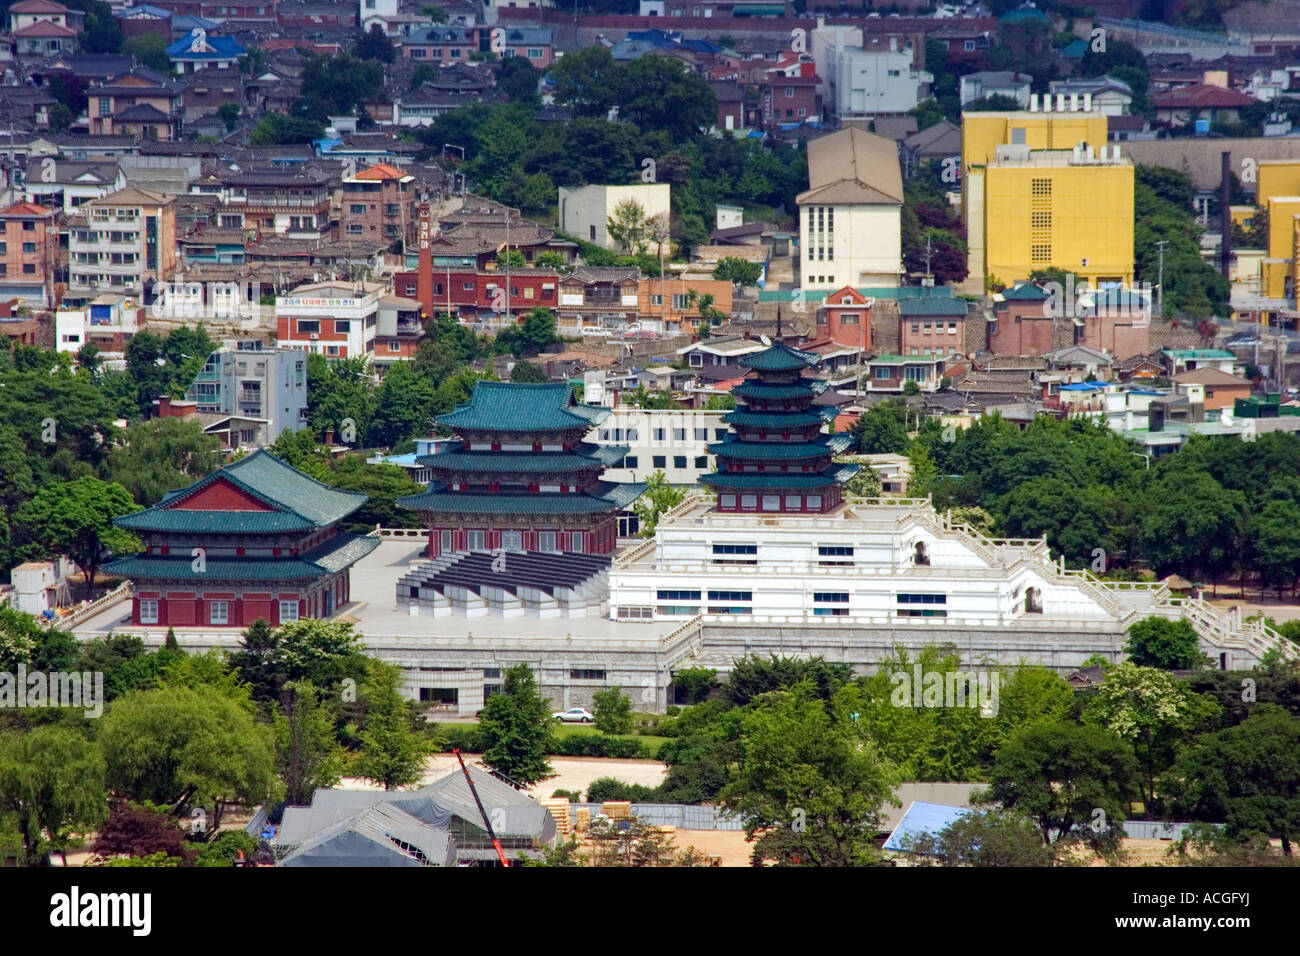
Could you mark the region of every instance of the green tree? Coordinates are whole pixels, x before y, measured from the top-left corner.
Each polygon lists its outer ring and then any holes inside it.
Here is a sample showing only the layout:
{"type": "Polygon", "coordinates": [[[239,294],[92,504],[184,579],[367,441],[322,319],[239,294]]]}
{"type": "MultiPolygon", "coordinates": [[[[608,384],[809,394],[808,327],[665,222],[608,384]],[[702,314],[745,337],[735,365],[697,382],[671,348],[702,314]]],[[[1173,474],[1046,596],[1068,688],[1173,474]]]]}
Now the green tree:
{"type": "Polygon", "coordinates": [[[1281,498],[1268,501],[1249,518],[1248,524],[1255,544],[1254,563],[1263,584],[1273,584],[1277,589],[1280,601],[1284,587],[1294,588],[1300,575],[1300,505],[1290,498],[1281,498]]]}
{"type": "Polygon", "coordinates": [[[480,719],[480,728],[483,735],[483,759],[489,766],[520,784],[532,785],[554,774],[545,757],[552,747],[553,725],[547,701],[540,694],[533,674],[526,662],[504,669],[502,691],[490,695],[485,702],[480,719]]]}
{"type": "Polygon", "coordinates": [[[1274,704],[1259,703],[1251,716],[1236,726],[1198,738],[1194,745],[1182,752],[1164,782],[1171,794],[1171,811],[1176,814],[1223,823],[1229,836],[1235,837],[1256,834],[1280,839],[1284,855],[1292,856],[1292,840],[1300,831],[1300,720],[1274,704]]]}
{"type": "Polygon", "coordinates": [[[425,434],[433,424],[433,407],[437,388],[431,377],[409,362],[395,362],[386,370],[375,400],[373,414],[369,422],[368,439],[371,444],[382,447],[392,447],[412,437],[425,434]]]}
{"type": "Polygon", "coordinates": [[[526,57],[514,56],[504,58],[496,67],[496,87],[512,101],[538,102],[538,86],[542,75],[540,71],[533,67],[526,57]]]}
{"type": "Polygon", "coordinates": [[[647,479],[645,492],[634,502],[633,509],[639,520],[639,536],[652,538],[660,516],[683,502],[686,496],[686,490],[669,484],[663,471],[659,469],[647,479]]]}
{"type": "Polygon", "coordinates": [[[279,113],[267,112],[249,134],[249,146],[269,146],[303,144],[307,144],[324,136],[324,125],[322,121],[306,116],[287,116],[279,113]]]}
{"type": "Polygon", "coordinates": [[[613,59],[608,49],[597,44],[577,49],[556,61],[548,70],[554,89],[555,102],[573,110],[577,116],[603,119],[620,100],[622,85],[622,69],[613,59]]]}
{"type": "Polygon", "coordinates": [[[110,451],[107,463],[108,478],[125,488],[139,505],[147,505],[159,501],[166,491],[185,487],[217,470],[221,464],[221,443],[215,436],[205,434],[200,422],[172,417],[161,417],[135,425],[127,431],[124,442],[110,451]]]}
{"type": "Polygon", "coordinates": [[[1128,629],[1129,639],[1124,649],[1134,665],[1168,671],[1195,668],[1204,664],[1205,656],[1200,652],[1198,635],[1189,622],[1184,619],[1173,620],[1160,617],[1148,617],[1134,623],[1128,629]]]}
{"type": "Polygon", "coordinates": [[[361,749],[357,770],[362,776],[381,784],[388,790],[418,782],[423,774],[425,759],[431,751],[429,741],[412,730],[408,704],[400,693],[401,671],[395,666],[372,660],[371,675],[366,684],[363,695],[367,708],[364,725],[360,733],[361,749]]]}
{"type": "Polygon", "coordinates": [[[670,138],[670,142],[684,142],[698,137],[701,131],[715,124],[717,116],[716,95],[705,79],[676,57],[645,56],[633,60],[621,68],[619,87],[619,117],[630,121],[646,132],[659,132],[670,138]]]}
{"type": "MultiPolygon", "coordinates": [[[[350,421],[357,440],[363,440],[367,436],[375,408],[376,394],[369,360],[362,356],[332,361],[317,353],[307,355],[307,386],[308,420],[315,436],[322,439],[326,431],[333,431],[336,438],[345,439],[344,424],[350,421]]],[[[411,376],[399,373],[399,380],[404,386],[411,383],[411,376]]]]}
{"type": "Polygon", "coordinates": [[[243,633],[240,648],[229,657],[231,666],[249,686],[252,699],[260,701],[276,701],[281,699],[285,685],[291,682],[308,682],[322,694],[331,697],[339,693],[345,681],[352,681],[347,687],[355,689],[357,682],[367,676],[369,659],[364,653],[360,638],[350,622],[333,619],[304,618],[284,624],[277,630],[263,620],[256,621],[243,633]]]}
{"type": "Polygon", "coordinates": [[[153,690],[133,691],[113,702],[102,720],[100,736],[110,788],[138,799],[180,806],[213,806],[210,829],[217,831],[227,804],[256,805],[278,797],[272,728],[255,723],[250,702],[234,699],[219,688],[205,687],[163,686],[153,690]]]}
{"type": "Polygon", "coordinates": [[[12,814],[22,841],[23,856],[28,865],[48,861],[48,852],[66,849],[73,831],[86,831],[102,823],[107,817],[104,759],[96,745],[74,730],[55,724],[46,724],[26,732],[0,734],[0,812],[12,814]]]}
{"type": "Polygon", "coordinates": [[[290,806],[308,805],[315,789],[336,786],[340,779],[343,765],[343,756],[335,738],[333,720],[329,709],[322,704],[318,692],[309,681],[285,683],[274,719],[276,768],[285,789],[285,799],[290,806]]]}
{"type": "Polygon", "coordinates": [[[1241,533],[1245,523],[1246,502],[1241,492],[1226,488],[1207,473],[1198,473],[1186,479],[1178,478],[1160,482],[1152,490],[1152,505],[1143,521],[1141,535],[1143,551],[1159,575],[1177,572],[1194,579],[1208,577],[1213,584],[1226,572],[1241,549],[1241,533]]]}
{"type": "Polygon", "coordinates": [[[1150,802],[1156,797],[1155,779],[1158,773],[1173,762],[1176,744],[1186,735],[1211,725],[1218,717],[1219,707],[1212,697],[1191,693],[1166,672],[1152,667],[1141,667],[1131,661],[1125,661],[1109,670],[1103,683],[1089,703],[1084,714],[1085,722],[1103,726],[1132,744],[1135,755],[1145,771],[1144,797],[1150,802]]]}
{"type": "Polygon", "coordinates": [[[365,104],[382,90],[384,73],[382,62],[375,60],[360,59],[349,52],[332,56],[311,55],[305,62],[302,75],[302,106],[304,114],[319,123],[333,115],[351,115],[362,111],[365,104]]]}
{"type": "Polygon", "coordinates": [[[537,364],[525,361],[519,361],[512,368],[510,374],[510,381],[517,383],[547,383],[549,379],[544,368],[537,364]]]}
{"type": "Polygon", "coordinates": [[[729,393],[710,396],[707,400],[704,407],[707,410],[734,410],[737,405],[737,401],[735,397],[729,393]]]}
{"type": "Polygon", "coordinates": [[[233,132],[237,125],[242,111],[240,104],[232,101],[220,104],[217,109],[217,114],[225,126],[227,132],[233,132]]]}
{"type": "Polygon", "coordinates": [[[763,695],[742,719],[741,756],[735,778],[722,789],[721,803],[742,817],[750,840],[771,829],[776,834],[758,837],[754,851],[755,862],[774,854],[782,865],[860,866],[879,860],[874,841],[882,826],[881,809],[886,802],[898,804],[893,794],[897,781],[896,772],[853,718],[864,703],[856,686],[841,687],[829,701],[819,698],[811,682],[763,695]]]}
{"type": "Polygon", "coordinates": [[[121,47],[121,53],[133,55],[141,65],[166,74],[172,73],[172,64],[167,52],[167,42],[161,35],[149,33],[128,37],[121,47]]]}
{"type": "Polygon", "coordinates": [[[762,268],[761,264],[737,257],[724,257],[718,263],[713,272],[713,278],[723,281],[729,281],[742,290],[749,286],[756,285],[762,276],[762,268]]]}
{"type": "Polygon", "coordinates": [[[1021,811],[1034,820],[1044,844],[1074,839],[1076,826],[1088,826],[1098,819],[1095,812],[1100,810],[1108,822],[1123,821],[1125,804],[1136,791],[1137,766],[1126,743],[1106,728],[1057,721],[1037,723],[1022,729],[996,751],[988,795],[1008,809],[1021,811]]]}
{"type": "Polygon", "coordinates": [[[850,430],[856,441],[858,450],[865,454],[900,454],[906,450],[909,438],[903,419],[905,408],[901,403],[886,401],[875,406],[859,417],[850,430]]]}
{"type": "Polygon", "coordinates": [[[123,486],[88,476],[44,488],[18,510],[16,519],[30,537],[52,554],[63,555],[75,563],[83,573],[87,598],[92,594],[94,578],[107,550],[123,556],[139,549],[135,537],[113,525],[114,519],[140,510],[123,486]]]}
{"type": "Polygon", "coordinates": [[[673,677],[673,683],[676,688],[685,692],[691,704],[703,702],[710,694],[717,683],[717,672],[713,668],[683,668],[674,672],[673,677]]]}
{"type": "Polygon", "coordinates": [[[639,254],[645,251],[647,240],[648,219],[644,206],[634,199],[629,198],[617,204],[611,216],[607,218],[606,227],[609,235],[627,254],[639,254]]]}
{"type": "Polygon", "coordinates": [[[395,51],[392,42],[378,23],[371,25],[370,29],[361,35],[354,41],[351,52],[357,59],[392,63],[395,58],[395,51]]]}
{"type": "Polygon", "coordinates": [[[614,735],[631,733],[632,728],[632,717],[631,702],[628,696],[622,692],[620,687],[616,686],[596,692],[593,696],[595,728],[602,733],[614,735]]]}

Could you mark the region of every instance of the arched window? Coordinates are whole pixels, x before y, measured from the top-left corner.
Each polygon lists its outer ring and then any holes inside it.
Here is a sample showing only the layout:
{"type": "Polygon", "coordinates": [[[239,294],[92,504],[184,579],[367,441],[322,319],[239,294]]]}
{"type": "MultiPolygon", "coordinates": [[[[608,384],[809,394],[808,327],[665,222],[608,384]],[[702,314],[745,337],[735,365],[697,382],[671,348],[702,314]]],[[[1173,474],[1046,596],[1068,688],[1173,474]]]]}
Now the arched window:
{"type": "Polygon", "coordinates": [[[916,542],[914,550],[914,564],[918,566],[929,566],[930,560],[926,546],[923,542],[916,542]]]}
{"type": "Polygon", "coordinates": [[[1031,587],[1026,590],[1025,603],[1025,613],[1042,613],[1043,610],[1041,589],[1031,587]]]}

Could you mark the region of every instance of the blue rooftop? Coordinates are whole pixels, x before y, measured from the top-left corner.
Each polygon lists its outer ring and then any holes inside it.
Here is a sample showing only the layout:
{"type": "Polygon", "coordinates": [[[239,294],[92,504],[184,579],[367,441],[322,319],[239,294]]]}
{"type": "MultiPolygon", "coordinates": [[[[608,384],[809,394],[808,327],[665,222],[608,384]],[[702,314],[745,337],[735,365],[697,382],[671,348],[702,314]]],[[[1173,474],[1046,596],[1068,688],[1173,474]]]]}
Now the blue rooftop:
{"type": "Polygon", "coordinates": [[[930,834],[936,835],[953,823],[971,812],[970,808],[921,802],[917,801],[910,805],[898,825],[883,845],[884,849],[906,852],[905,848],[902,844],[906,838],[930,834]]]}
{"type": "Polygon", "coordinates": [[[167,48],[167,55],[174,60],[226,60],[244,55],[247,51],[231,36],[212,36],[200,31],[196,31],[182,37],[167,48]]]}
{"type": "Polygon", "coordinates": [[[1091,382],[1082,382],[1063,385],[1058,389],[1061,391],[1088,391],[1101,390],[1105,388],[1105,383],[1091,382]]]}

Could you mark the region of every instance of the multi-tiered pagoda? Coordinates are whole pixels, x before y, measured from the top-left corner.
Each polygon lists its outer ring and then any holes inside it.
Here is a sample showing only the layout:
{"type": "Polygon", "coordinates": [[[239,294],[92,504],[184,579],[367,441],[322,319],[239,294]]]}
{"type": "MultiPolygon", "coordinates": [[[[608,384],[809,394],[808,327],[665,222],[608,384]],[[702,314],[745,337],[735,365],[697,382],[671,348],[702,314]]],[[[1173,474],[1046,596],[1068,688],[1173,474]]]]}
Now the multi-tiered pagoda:
{"type": "Polygon", "coordinates": [[[814,405],[815,397],[827,388],[827,382],[803,376],[820,358],[814,353],[800,351],[783,343],[779,337],[775,345],[742,358],[738,361],[754,373],[731,391],[742,404],[723,418],[733,426],[727,440],[707,447],[718,459],[718,471],[699,478],[717,494],[717,512],[825,513],[841,504],[841,484],[856,474],[859,465],[833,463],[833,456],[847,449],[852,441],[848,434],[826,434],[821,430],[834,416],[834,407],[814,405]]]}
{"type": "Polygon", "coordinates": [[[617,546],[619,512],[643,493],[645,484],[622,484],[602,481],[603,469],[622,460],[629,450],[624,446],[601,446],[583,441],[592,428],[610,414],[607,408],[578,404],[569,385],[477,382],[468,402],[436,420],[453,431],[459,440],[445,451],[416,459],[434,474],[426,492],[398,500],[400,505],[421,512],[429,529],[428,556],[457,552],[504,549],[552,552],[611,554],[617,546]]]}

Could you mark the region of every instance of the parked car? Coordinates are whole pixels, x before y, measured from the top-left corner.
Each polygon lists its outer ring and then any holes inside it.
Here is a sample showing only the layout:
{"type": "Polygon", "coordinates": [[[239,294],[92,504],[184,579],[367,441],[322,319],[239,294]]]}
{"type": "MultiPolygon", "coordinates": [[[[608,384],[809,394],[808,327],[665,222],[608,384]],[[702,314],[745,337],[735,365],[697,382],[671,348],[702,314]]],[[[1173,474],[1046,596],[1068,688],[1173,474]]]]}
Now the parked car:
{"type": "Polygon", "coordinates": [[[574,722],[589,723],[594,721],[594,715],[585,709],[581,708],[572,708],[563,712],[556,712],[552,714],[553,719],[559,720],[563,722],[574,722]]]}
{"type": "Polygon", "coordinates": [[[610,330],[598,327],[588,326],[581,329],[582,336],[603,337],[608,337],[612,334],[610,330]]]}

